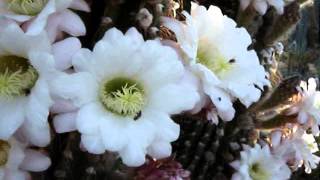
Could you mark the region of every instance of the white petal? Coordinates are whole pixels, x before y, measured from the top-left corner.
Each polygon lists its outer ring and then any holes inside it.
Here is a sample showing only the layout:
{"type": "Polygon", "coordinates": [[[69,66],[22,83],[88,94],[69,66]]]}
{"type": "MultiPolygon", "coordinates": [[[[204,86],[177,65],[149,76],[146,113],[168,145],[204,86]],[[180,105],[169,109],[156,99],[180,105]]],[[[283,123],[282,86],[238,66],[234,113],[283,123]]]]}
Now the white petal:
{"type": "Polygon", "coordinates": [[[70,6],[71,9],[79,10],[87,12],[90,12],[90,8],[86,1],[82,0],[73,0],[70,6]]]}
{"type": "Polygon", "coordinates": [[[0,120],[0,139],[8,140],[17,130],[23,123],[24,121],[24,108],[26,103],[24,98],[19,98],[12,101],[1,101],[0,104],[0,115],[1,113],[0,120]]]}
{"type": "Polygon", "coordinates": [[[26,150],[25,153],[25,157],[20,167],[21,168],[28,171],[36,172],[40,172],[46,170],[51,164],[51,162],[49,158],[41,153],[33,150],[26,150]]]}
{"type": "Polygon", "coordinates": [[[4,180],[27,180],[26,177],[27,177],[25,172],[18,170],[7,170],[5,174],[5,176],[4,180]]]}
{"type": "Polygon", "coordinates": [[[49,92],[48,86],[45,80],[39,78],[29,96],[26,108],[26,120],[24,123],[23,127],[25,135],[27,136],[32,144],[40,146],[45,146],[49,143],[50,139],[50,133],[49,126],[47,120],[49,113],[49,107],[51,106],[52,102],[49,92]]]}
{"type": "Polygon", "coordinates": [[[32,144],[40,147],[44,147],[48,145],[50,141],[50,128],[48,124],[49,123],[40,123],[34,124],[34,122],[30,121],[25,121],[21,128],[21,134],[22,132],[25,138],[32,144]]]}
{"type": "Polygon", "coordinates": [[[172,149],[171,144],[168,142],[160,142],[162,141],[153,143],[152,144],[148,149],[148,154],[152,156],[153,158],[160,159],[168,157],[171,155],[172,149]]]}
{"type": "Polygon", "coordinates": [[[146,113],[145,118],[153,122],[157,132],[156,135],[156,139],[158,140],[162,140],[167,142],[171,142],[177,140],[179,136],[180,132],[180,126],[173,121],[167,114],[155,112],[150,112],[152,113],[146,113]]]}
{"type": "Polygon", "coordinates": [[[77,130],[76,125],[76,121],[77,113],[75,112],[70,112],[72,113],[67,113],[56,115],[53,120],[54,127],[57,133],[62,133],[69,132],[77,130]]]}
{"type": "Polygon", "coordinates": [[[58,97],[59,97],[63,98],[67,100],[71,100],[75,105],[79,107],[84,104],[88,103],[97,99],[98,95],[97,96],[98,90],[98,85],[96,81],[95,82],[95,77],[93,76],[89,73],[83,72],[79,72],[81,73],[69,74],[62,74],[58,77],[57,77],[52,81],[51,82],[51,87],[52,93],[58,97]]]}
{"type": "Polygon", "coordinates": [[[84,134],[95,134],[99,132],[99,127],[100,121],[104,120],[102,119],[105,113],[103,107],[97,103],[89,103],[80,108],[78,112],[76,122],[76,126],[79,131],[84,134]]]}
{"type": "Polygon", "coordinates": [[[48,2],[41,12],[37,15],[35,19],[33,20],[32,21],[30,25],[27,29],[26,34],[31,35],[37,35],[41,33],[45,27],[47,23],[47,20],[50,14],[54,13],[56,9],[55,8],[55,0],[49,0],[48,2]]]}
{"type": "Polygon", "coordinates": [[[18,25],[14,24],[9,24],[0,34],[0,54],[4,54],[4,53],[23,57],[28,58],[28,53],[31,51],[40,51],[49,52],[50,50],[50,43],[45,33],[42,33],[37,36],[29,36],[25,35],[18,25]],[[20,42],[18,43],[12,43],[14,42],[20,42]],[[32,46],[29,45],[32,44],[32,46]]]}
{"type": "Polygon", "coordinates": [[[169,114],[177,114],[183,111],[190,110],[194,107],[196,102],[199,101],[199,95],[194,89],[187,86],[178,85],[172,84],[168,84],[170,85],[164,86],[156,92],[151,95],[150,100],[150,106],[160,111],[165,112],[169,114]]]}
{"type": "Polygon", "coordinates": [[[71,4],[73,0],[54,0],[55,2],[55,8],[58,10],[56,11],[61,11],[68,8],[71,4]]]}
{"type": "Polygon", "coordinates": [[[205,86],[204,88],[205,88],[204,90],[210,97],[213,103],[217,109],[219,116],[225,121],[229,121],[233,119],[235,112],[235,110],[232,103],[231,98],[228,94],[219,88],[213,86],[209,87],[205,86]]]}
{"type": "Polygon", "coordinates": [[[101,137],[98,135],[86,135],[82,134],[81,137],[81,142],[85,148],[87,150],[91,153],[96,154],[102,154],[106,151],[105,150],[101,137]]]}
{"type": "Polygon", "coordinates": [[[93,58],[92,53],[89,49],[82,48],[73,55],[72,60],[72,65],[73,65],[75,70],[78,72],[84,71],[88,71],[94,74],[95,70],[95,66],[97,66],[93,58]]]}
{"type": "Polygon", "coordinates": [[[0,169],[0,179],[2,180],[4,178],[5,174],[5,170],[4,169],[0,169]]]}
{"type": "Polygon", "coordinates": [[[136,28],[130,28],[125,34],[125,36],[130,38],[132,42],[133,43],[139,45],[141,45],[144,41],[143,36],[138,32],[136,28]]]}
{"type": "Polygon", "coordinates": [[[77,106],[76,108],[72,103],[72,102],[66,100],[60,99],[56,99],[50,109],[50,112],[54,114],[62,113],[66,113],[75,111],[77,110],[77,106]]]}
{"type": "Polygon", "coordinates": [[[23,149],[24,148],[22,144],[21,144],[17,141],[15,139],[11,139],[9,142],[11,146],[9,154],[9,156],[8,160],[6,164],[6,168],[11,169],[18,169],[19,167],[19,166],[25,157],[25,155],[23,149]]]}
{"type": "Polygon", "coordinates": [[[112,151],[118,151],[122,149],[126,144],[130,143],[129,139],[130,137],[130,132],[128,127],[131,124],[126,122],[129,121],[134,121],[131,119],[127,119],[114,116],[110,113],[108,113],[108,116],[104,117],[101,121],[100,131],[102,136],[103,142],[106,149],[112,151]]]}
{"type": "Polygon", "coordinates": [[[32,16],[23,15],[19,15],[10,13],[6,14],[4,14],[4,18],[5,16],[6,18],[14,20],[21,23],[32,19],[32,16]]]}
{"type": "Polygon", "coordinates": [[[82,36],[86,34],[86,30],[85,26],[83,22],[79,16],[73,12],[69,10],[64,10],[58,15],[61,16],[61,20],[59,26],[59,28],[60,30],[69,34],[76,37],[78,36],[82,36]]]}
{"type": "Polygon", "coordinates": [[[52,50],[55,58],[56,64],[56,68],[60,70],[65,70],[71,67],[72,66],[71,61],[72,63],[72,57],[81,47],[81,43],[78,38],[71,37],[58,42],[54,44],[53,43],[52,50]]]}
{"type": "Polygon", "coordinates": [[[303,111],[300,111],[298,115],[298,119],[299,123],[303,124],[307,122],[308,121],[308,117],[309,117],[307,113],[303,111]]]}
{"type": "Polygon", "coordinates": [[[281,131],[273,131],[271,134],[271,138],[272,146],[274,147],[278,146],[281,142],[281,138],[282,134],[281,131]]]}
{"type": "Polygon", "coordinates": [[[45,52],[41,52],[33,51],[29,53],[29,59],[32,65],[37,71],[40,75],[40,78],[42,78],[48,81],[49,81],[58,75],[58,71],[55,69],[54,60],[53,56],[50,54],[45,52]]]}
{"type": "Polygon", "coordinates": [[[268,6],[267,2],[264,0],[255,0],[253,3],[253,5],[255,8],[259,13],[259,14],[264,15],[266,13],[268,6]]]}
{"type": "Polygon", "coordinates": [[[147,41],[141,48],[141,52],[139,53],[142,57],[143,61],[143,68],[140,72],[140,77],[144,82],[150,89],[155,89],[164,84],[174,83],[182,78],[184,73],[184,68],[181,62],[180,62],[176,53],[172,48],[165,46],[161,45],[159,41],[147,41]],[[153,59],[152,62],[148,60],[153,59]]]}
{"type": "Polygon", "coordinates": [[[124,163],[129,166],[136,167],[141,166],[145,161],[145,150],[144,150],[139,146],[135,144],[131,143],[129,144],[128,144],[126,148],[120,152],[120,155],[124,163]]]}

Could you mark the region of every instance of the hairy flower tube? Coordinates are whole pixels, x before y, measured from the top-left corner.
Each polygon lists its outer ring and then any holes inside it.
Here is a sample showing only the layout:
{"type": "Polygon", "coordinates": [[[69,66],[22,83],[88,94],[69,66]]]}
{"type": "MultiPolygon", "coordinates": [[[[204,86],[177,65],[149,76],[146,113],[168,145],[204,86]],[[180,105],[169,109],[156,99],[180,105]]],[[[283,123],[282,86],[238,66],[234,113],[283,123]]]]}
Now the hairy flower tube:
{"type": "Polygon", "coordinates": [[[81,134],[81,141],[83,145],[90,153],[101,154],[106,150],[118,153],[125,164],[131,166],[139,166],[144,164],[146,153],[156,159],[167,157],[171,154],[171,147],[170,143],[178,138],[180,129],[178,125],[171,119],[169,115],[192,109],[199,98],[197,91],[186,83],[181,83],[185,70],[176,53],[172,48],[164,46],[157,40],[144,41],[142,36],[135,28],[131,28],[124,34],[114,27],[106,32],[104,37],[96,44],[92,52],[87,49],[83,49],[73,56],[73,65],[76,73],[62,75],[53,81],[53,88],[56,95],[67,100],[71,100],[79,110],[74,119],[74,126],[70,121],[70,116],[58,115],[54,120],[55,129],[59,132],[67,130],[66,126],[75,127],[81,134]]]}

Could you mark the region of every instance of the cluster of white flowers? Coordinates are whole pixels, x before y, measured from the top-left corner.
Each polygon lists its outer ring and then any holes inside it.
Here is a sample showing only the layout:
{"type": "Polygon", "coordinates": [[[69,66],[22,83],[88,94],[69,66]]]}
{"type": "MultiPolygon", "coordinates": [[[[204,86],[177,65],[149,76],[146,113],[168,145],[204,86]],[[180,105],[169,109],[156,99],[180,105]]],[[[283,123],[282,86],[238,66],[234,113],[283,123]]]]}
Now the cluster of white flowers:
{"type": "Polygon", "coordinates": [[[266,143],[262,150],[258,144],[253,148],[245,145],[243,153],[241,151],[241,159],[230,164],[238,171],[233,176],[234,180],[241,179],[252,180],[261,179],[273,179],[282,180],[289,179],[290,175],[291,171],[296,171],[300,167],[304,166],[306,173],[311,173],[312,169],[316,169],[320,161],[320,157],[319,157],[313,153],[319,152],[318,145],[315,140],[315,136],[319,136],[320,112],[320,91],[315,90],[317,86],[315,78],[310,78],[308,82],[302,81],[301,82],[297,89],[299,93],[295,99],[296,99],[293,104],[286,113],[289,116],[297,115],[295,119],[283,127],[272,130],[269,137],[270,141],[266,143]],[[277,159],[277,162],[271,162],[273,159],[277,159]],[[308,129],[312,131],[312,133],[308,133],[308,129]],[[252,168],[256,166],[259,168],[252,168]]]}
{"type": "Polygon", "coordinates": [[[46,147],[50,142],[51,132],[48,121],[50,109],[54,102],[54,97],[52,94],[50,82],[63,71],[71,67],[71,56],[81,48],[81,42],[74,36],[80,36],[85,34],[86,29],[80,17],[67,8],[89,11],[89,7],[84,0],[37,0],[33,1],[23,0],[1,0],[0,3],[0,180],[18,180],[31,179],[27,171],[37,172],[46,170],[50,166],[51,162],[48,156],[29,148],[33,146],[46,147]]]}
{"type": "MultiPolygon", "coordinates": [[[[247,107],[259,100],[264,86],[270,85],[267,75],[254,50],[247,50],[252,42],[249,33],[243,28],[239,28],[233,20],[222,14],[221,10],[215,6],[205,7],[192,3],[191,15],[184,11],[185,23],[166,16],[162,18],[163,24],[175,33],[178,42],[159,39],[146,41],[134,27],[124,33],[115,28],[109,29],[101,40],[97,42],[92,50],[81,48],[81,43],[76,37],[85,34],[86,30],[84,24],[78,16],[69,9],[89,11],[88,5],[82,0],[0,0],[0,180],[29,179],[28,171],[44,171],[50,164],[50,160],[43,154],[30,149],[30,145],[44,147],[50,143],[51,130],[48,121],[49,112],[53,115],[54,132],[61,133],[77,131],[81,134],[81,144],[88,153],[101,154],[107,151],[117,153],[127,166],[139,166],[145,163],[146,154],[156,159],[170,157],[172,148],[170,143],[178,139],[181,128],[171,119],[172,115],[187,112],[196,113],[206,108],[208,119],[217,124],[220,118],[225,121],[231,121],[235,115],[234,102],[238,100],[247,107]]],[[[282,132],[274,137],[272,148],[256,145],[253,149],[245,145],[240,160],[231,165],[239,171],[233,175],[233,179],[288,179],[291,173],[287,164],[295,160],[301,162],[309,169],[314,167],[320,160],[306,149],[307,143],[296,135],[281,141],[282,132]],[[288,157],[288,147],[294,147],[294,157],[288,157]]],[[[311,79],[308,86],[304,83],[299,89],[302,99],[290,110],[291,115],[299,112],[299,121],[302,127],[312,127],[316,134],[320,123],[319,103],[315,100],[318,96],[315,81],[311,79]]],[[[264,13],[267,2],[271,5],[280,6],[282,1],[253,1],[255,7],[260,4],[259,12],[264,13]]],[[[248,6],[252,1],[243,1],[242,7],[248,6]]],[[[278,12],[284,11],[279,6],[278,12]]]]}

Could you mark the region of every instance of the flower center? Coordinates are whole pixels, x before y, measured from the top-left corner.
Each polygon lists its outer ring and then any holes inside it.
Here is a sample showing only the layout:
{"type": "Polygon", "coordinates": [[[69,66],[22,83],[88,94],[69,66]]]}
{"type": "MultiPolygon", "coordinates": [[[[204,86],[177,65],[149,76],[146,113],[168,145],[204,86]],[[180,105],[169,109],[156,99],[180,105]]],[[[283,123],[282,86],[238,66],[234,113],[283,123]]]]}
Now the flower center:
{"type": "Polygon", "coordinates": [[[118,115],[123,116],[135,117],[140,113],[145,103],[145,96],[144,91],[141,85],[135,81],[131,79],[122,77],[118,77],[111,80],[106,81],[100,89],[100,99],[105,108],[109,111],[118,115]]]}
{"type": "Polygon", "coordinates": [[[205,66],[209,69],[216,75],[220,78],[223,78],[233,67],[234,62],[235,64],[235,59],[228,60],[219,53],[217,49],[216,51],[215,48],[209,45],[206,45],[209,43],[201,43],[201,40],[199,44],[200,45],[197,52],[197,62],[205,66]]]}
{"type": "Polygon", "coordinates": [[[268,180],[270,176],[268,172],[264,169],[263,168],[259,163],[255,163],[253,164],[249,167],[249,171],[250,177],[254,180],[268,180]]]}
{"type": "Polygon", "coordinates": [[[7,163],[9,155],[9,152],[11,147],[9,143],[5,141],[1,140],[0,141],[0,167],[5,165],[7,163]]]}
{"type": "Polygon", "coordinates": [[[8,0],[7,6],[9,10],[10,10],[18,14],[34,16],[41,12],[45,5],[47,4],[48,0],[8,0]]]}
{"type": "Polygon", "coordinates": [[[15,97],[28,95],[35,84],[38,78],[38,74],[37,72],[27,59],[21,57],[13,56],[4,56],[0,57],[0,98],[4,98],[9,99],[15,97]]]}

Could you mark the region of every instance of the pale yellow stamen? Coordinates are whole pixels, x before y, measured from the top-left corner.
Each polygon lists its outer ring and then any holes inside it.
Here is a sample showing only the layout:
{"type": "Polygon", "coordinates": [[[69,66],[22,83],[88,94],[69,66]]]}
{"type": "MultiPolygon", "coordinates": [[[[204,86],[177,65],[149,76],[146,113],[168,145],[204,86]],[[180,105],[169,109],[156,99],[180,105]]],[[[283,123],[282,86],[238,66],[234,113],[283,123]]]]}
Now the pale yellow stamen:
{"type": "Polygon", "coordinates": [[[255,163],[249,166],[249,173],[250,177],[254,180],[268,180],[270,177],[270,175],[265,168],[264,170],[259,163],[255,163]]]}
{"type": "Polygon", "coordinates": [[[100,99],[102,103],[107,110],[112,112],[118,115],[125,116],[134,117],[138,115],[141,111],[145,103],[144,91],[140,85],[134,81],[130,79],[126,78],[115,78],[104,83],[100,90],[100,99]]]}
{"type": "Polygon", "coordinates": [[[27,59],[15,56],[3,56],[1,57],[0,58],[0,98],[9,99],[15,97],[28,95],[35,84],[38,78],[38,74],[37,72],[29,62],[27,59]]]}
{"type": "Polygon", "coordinates": [[[200,45],[197,52],[197,62],[205,66],[209,69],[216,75],[220,78],[222,78],[231,71],[234,65],[235,61],[235,59],[232,59],[228,60],[219,53],[220,52],[206,43],[200,41],[200,45]]]}
{"type": "Polygon", "coordinates": [[[8,1],[7,4],[8,9],[18,14],[34,16],[41,12],[43,8],[44,8],[48,1],[49,0],[6,0],[8,1]]]}

